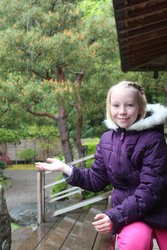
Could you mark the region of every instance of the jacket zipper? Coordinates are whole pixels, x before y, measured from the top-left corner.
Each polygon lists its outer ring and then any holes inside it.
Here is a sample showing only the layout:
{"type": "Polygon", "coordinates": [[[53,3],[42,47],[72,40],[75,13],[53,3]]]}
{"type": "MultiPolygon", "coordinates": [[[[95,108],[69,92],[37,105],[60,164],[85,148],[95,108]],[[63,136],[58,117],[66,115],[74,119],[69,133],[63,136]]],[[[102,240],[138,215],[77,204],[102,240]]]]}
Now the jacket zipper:
{"type": "Polygon", "coordinates": [[[124,132],[121,132],[120,140],[122,141],[124,137],[124,132]]]}
{"type": "Polygon", "coordinates": [[[119,149],[117,150],[119,150],[118,153],[119,166],[121,166],[120,156],[121,152],[123,139],[124,139],[125,131],[122,131],[120,137],[119,149]]]}

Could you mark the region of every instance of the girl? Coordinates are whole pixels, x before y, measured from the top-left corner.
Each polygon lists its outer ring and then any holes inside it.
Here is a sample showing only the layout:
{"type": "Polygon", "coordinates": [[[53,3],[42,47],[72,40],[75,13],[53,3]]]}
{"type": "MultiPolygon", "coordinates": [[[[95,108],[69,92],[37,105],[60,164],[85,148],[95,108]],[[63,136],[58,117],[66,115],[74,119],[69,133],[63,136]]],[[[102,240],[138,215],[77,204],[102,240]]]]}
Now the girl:
{"type": "Polygon", "coordinates": [[[117,241],[119,250],[148,250],[152,249],[154,235],[156,239],[161,250],[167,249],[167,197],[166,193],[167,183],[167,148],[163,130],[163,125],[167,118],[167,109],[159,104],[146,106],[146,99],[143,89],[139,84],[128,81],[124,81],[111,87],[108,93],[107,100],[107,118],[105,122],[110,130],[102,135],[99,143],[96,148],[95,159],[90,170],[86,169],[79,169],[74,166],[72,168],[56,159],[47,159],[52,164],[42,163],[36,163],[37,167],[44,170],[55,171],[59,170],[63,172],[67,182],[72,185],[78,186],[84,189],[96,192],[103,190],[111,182],[115,190],[112,193],[112,209],[96,215],[92,224],[98,232],[105,233],[112,232],[112,234],[118,234],[117,241]]]}

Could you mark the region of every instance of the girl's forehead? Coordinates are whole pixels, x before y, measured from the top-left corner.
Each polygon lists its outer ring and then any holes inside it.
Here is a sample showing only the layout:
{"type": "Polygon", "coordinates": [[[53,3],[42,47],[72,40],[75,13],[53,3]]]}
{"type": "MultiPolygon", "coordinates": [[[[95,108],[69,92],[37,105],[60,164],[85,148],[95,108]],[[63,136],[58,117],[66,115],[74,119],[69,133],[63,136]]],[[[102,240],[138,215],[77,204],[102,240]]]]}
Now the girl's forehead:
{"type": "Polygon", "coordinates": [[[116,96],[114,97],[118,96],[133,97],[135,98],[137,94],[137,91],[132,87],[121,87],[120,86],[113,88],[113,89],[111,93],[111,94],[112,97],[116,96]]]}

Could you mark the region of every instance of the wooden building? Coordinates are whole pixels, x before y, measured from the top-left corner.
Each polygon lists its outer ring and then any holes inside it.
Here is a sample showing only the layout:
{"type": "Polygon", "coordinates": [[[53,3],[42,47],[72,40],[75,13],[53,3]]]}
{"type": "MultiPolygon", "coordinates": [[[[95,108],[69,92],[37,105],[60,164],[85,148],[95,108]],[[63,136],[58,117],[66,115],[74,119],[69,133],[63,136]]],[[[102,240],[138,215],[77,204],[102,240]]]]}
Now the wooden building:
{"type": "Polygon", "coordinates": [[[155,79],[158,75],[158,71],[167,71],[167,0],[113,0],[114,11],[117,31],[119,48],[120,52],[121,65],[123,72],[132,71],[153,71],[155,79]]]}

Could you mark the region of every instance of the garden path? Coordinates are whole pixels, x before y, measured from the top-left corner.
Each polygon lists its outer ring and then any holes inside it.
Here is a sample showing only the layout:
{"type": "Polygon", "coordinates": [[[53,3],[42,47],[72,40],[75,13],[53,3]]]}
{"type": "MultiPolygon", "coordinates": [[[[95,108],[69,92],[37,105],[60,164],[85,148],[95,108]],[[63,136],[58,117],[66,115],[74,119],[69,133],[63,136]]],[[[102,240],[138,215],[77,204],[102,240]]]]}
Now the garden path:
{"type": "MultiPolygon", "coordinates": [[[[37,203],[37,171],[35,170],[5,170],[4,173],[5,176],[11,178],[12,180],[12,186],[5,190],[5,195],[7,206],[9,211],[15,208],[19,205],[25,203],[29,204],[32,203],[37,203]]],[[[55,172],[46,176],[46,183],[55,181],[55,178],[60,174],[55,172]]],[[[47,196],[47,191],[46,194],[47,196]]]]}

